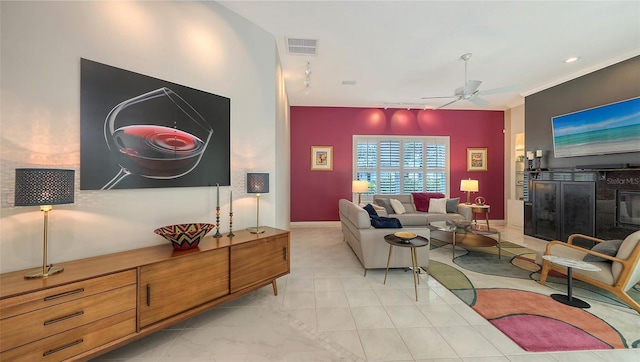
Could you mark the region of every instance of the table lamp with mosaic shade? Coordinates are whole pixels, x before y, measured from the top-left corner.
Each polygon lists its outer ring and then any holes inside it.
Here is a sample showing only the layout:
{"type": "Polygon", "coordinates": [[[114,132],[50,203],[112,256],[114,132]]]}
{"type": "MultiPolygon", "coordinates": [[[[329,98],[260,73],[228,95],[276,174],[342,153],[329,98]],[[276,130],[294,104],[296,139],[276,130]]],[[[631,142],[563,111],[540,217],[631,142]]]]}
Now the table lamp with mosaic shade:
{"type": "Polygon", "coordinates": [[[38,278],[44,278],[62,272],[64,268],[51,264],[47,264],[48,218],[49,211],[52,210],[52,205],[65,204],[74,203],[74,186],[75,170],[32,168],[21,168],[16,170],[15,175],[15,195],[14,206],[39,206],[44,215],[43,262],[42,268],[28,272],[23,276],[27,279],[38,278]]]}

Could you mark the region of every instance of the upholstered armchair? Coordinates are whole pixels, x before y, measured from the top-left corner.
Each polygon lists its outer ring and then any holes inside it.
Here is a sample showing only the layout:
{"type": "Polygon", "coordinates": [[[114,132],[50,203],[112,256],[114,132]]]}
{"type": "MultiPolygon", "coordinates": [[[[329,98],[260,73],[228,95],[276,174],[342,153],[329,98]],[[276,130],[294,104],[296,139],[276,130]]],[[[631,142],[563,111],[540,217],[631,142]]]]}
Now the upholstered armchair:
{"type": "MultiPolygon", "coordinates": [[[[598,244],[606,242],[604,240],[581,234],[574,234],[569,237],[567,242],[552,241],[547,244],[544,255],[556,255],[581,260],[588,255],[589,262],[600,267],[601,271],[588,271],[573,269],[573,278],[580,280],[611,292],[634,309],[640,313],[640,304],[631,298],[626,292],[640,281],[640,231],[636,231],[625,238],[617,249],[607,255],[602,252],[598,252],[598,244]],[[596,242],[595,250],[583,248],[573,244],[574,239],[583,239],[596,242]]],[[[549,271],[554,270],[566,274],[566,268],[544,259],[542,266],[540,284],[545,284],[549,271]]]]}

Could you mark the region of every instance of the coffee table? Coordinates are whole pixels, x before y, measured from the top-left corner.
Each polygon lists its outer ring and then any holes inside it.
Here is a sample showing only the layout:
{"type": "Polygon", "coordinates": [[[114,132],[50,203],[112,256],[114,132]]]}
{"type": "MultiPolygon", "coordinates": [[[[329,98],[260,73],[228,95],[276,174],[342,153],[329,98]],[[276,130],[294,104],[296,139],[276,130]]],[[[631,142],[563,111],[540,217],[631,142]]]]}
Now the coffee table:
{"type": "Polygon", "coordinates": [[[417,284],[419,284],[419,280],[418,275],[420,273],[417,258],[417,254],[415,249],[418,247],[423,247],[429,245],[429,239],[421,236],[417,236],[414,238],[409,240],[405,240],[398,237],[393,234],[389,234],[384,236],[385,241],[389,244],[389,253],[385,275],[383,284],[387,284],[386,283],[390,260],[392,255],[392,250],[393,246],[404,247],[410,248],[412,263],[412,270],[414,281],[414,286],[416,298],[416,302],[418,300],[417,284]]]}
{"type": "Polygon", "coordinates": [[[473,222],[455,221],[437,221],[429,223],[429,229],[436,231],[441,231],[447,233],[452,234],[450,240],[441,240],[452,244],[452,259],[455,258],[455,246],[468,247],[491,247],[496,246],[498,249],[498,257],[501,258],[501,235],[499,231],[484,225],[479,225],[473,222]],[[488,236],[496,235],[497,239],[488,236]]]}
{"type": "Polygon", "coordinates": [[[599,271],[602,269],[595,265],[583,261],[555,255],[543,255],[542,258],[552,263],[567,267],[567,295],[559,294],[550,294],[551,298],[561,303],[571,306],[581,308],[590,308],[590,305],[586,302],[572,296],[572,268],[588,271],[599,271]]]}

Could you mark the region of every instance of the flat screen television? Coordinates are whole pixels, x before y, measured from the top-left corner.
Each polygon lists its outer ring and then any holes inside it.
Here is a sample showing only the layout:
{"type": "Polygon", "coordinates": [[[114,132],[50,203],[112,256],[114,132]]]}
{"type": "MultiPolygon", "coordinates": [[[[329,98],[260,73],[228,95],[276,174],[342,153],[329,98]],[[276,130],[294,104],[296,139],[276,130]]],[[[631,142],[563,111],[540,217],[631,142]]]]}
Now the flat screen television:
{"type": "Polygon", "coordinates": [[[640,152],[640,97],[639,97],[567,114],[552,117],[552,125],[554,152],[556,158],[592,155],[599,155],[619,153],[640,152]]]}

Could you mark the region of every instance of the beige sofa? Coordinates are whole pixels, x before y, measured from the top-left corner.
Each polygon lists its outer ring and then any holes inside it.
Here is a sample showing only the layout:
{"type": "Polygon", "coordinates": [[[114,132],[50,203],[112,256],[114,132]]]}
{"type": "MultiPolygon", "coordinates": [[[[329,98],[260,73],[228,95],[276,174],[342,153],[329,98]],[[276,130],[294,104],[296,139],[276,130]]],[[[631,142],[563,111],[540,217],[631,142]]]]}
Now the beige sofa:
{"type": "MultiPolygon", "coordinates": [[[[401,230],[415,233],[428,239],[430,238],[430,230],[425,227],[405,227],[401,229],[397,229],[381,228],[377,229],[371,226],[370,218],[368,212],[361,207],[346,199],[339,199],[339,213],[344,239],[352,249],[362,264],[365,270],[365,277],[367,269],[386,268],[387,264],[389,249],[389,244],[385,242],[384,236],[401,230]]],[[[410,248],[394,247],[389,265],[390,268],[400,268],[412,266],[410,248]]],[[[418,265],[426,270],[429,262],[429,246],[417,248],[418,265]]]]}
{"type": "Polygon", "coordinates": [[[458,204],[456,213],[437,214],[420,211],[416,209],[412,195],[374,195],[373,200],[382,199],[396,199],[405,207],[405,213],[402,214],[388,213],[382,210],[376,210],[380,216],[393,217],[399,219],[403,227],[410,227],[421,226],[426,227],[431,221],[445,221],[454,219],[472,221],[472,216],[471,207],[464,204],[458,204]]]}

